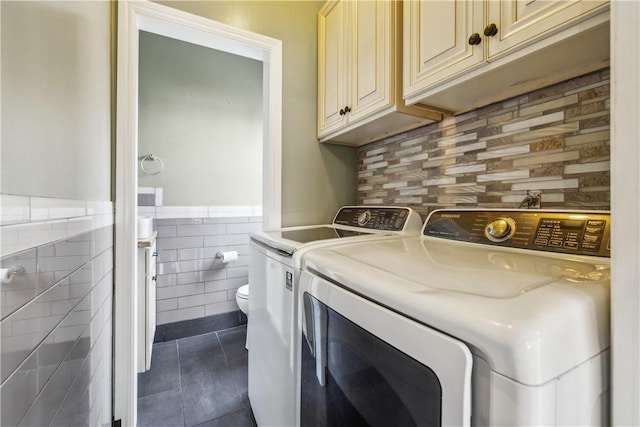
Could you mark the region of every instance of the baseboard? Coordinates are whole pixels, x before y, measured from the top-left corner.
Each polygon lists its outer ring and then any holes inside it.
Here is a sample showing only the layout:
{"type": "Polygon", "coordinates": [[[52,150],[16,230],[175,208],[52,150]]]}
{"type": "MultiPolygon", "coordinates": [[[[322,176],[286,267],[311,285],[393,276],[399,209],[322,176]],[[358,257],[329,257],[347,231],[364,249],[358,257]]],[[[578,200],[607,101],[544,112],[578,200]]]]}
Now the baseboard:
{"type": "Polygon", "coordinates": [[[174,340],[235,327],[247,324],[247,316],[239,310],[231,312],[218,314],[200,318],[165,324],[157,325],[154,339],[154,343],[174,340]]]}

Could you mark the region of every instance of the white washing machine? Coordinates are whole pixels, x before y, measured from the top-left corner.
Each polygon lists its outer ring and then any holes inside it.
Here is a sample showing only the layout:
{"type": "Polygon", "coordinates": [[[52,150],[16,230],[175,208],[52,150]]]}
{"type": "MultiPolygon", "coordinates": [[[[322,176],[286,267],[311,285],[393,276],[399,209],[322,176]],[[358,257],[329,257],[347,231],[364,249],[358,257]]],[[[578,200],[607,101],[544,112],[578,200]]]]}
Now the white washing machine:
{"type": "Polygon", "coordinates": [[[422,236],[316,249],[305,254],[299,288],[298,417],[301,426],[363,425],[490,426],[580,426],[609,424],[609,371],[610,217],[608,213],[506,210],[498,211],[442,210],[433,212],[425,223],[422,236]]]}
{"type": "Polygon", "coordinates": [[[297,315],[296,295],[302,255],[311,248],[355,242],[369,242],[401,236],[419,235],[422,227],[422,222],[418,214],[410,208],[369,206],[357,207],[349,206],[340,209],[331,224],[295,227],[259,232],[251,235],[250,249],[248,335],[249,398],[258,426],[292,426],[296,424],[296,383],[295,379],[296,365],[295,351],[298,347],[295,326],[297,315]]]}

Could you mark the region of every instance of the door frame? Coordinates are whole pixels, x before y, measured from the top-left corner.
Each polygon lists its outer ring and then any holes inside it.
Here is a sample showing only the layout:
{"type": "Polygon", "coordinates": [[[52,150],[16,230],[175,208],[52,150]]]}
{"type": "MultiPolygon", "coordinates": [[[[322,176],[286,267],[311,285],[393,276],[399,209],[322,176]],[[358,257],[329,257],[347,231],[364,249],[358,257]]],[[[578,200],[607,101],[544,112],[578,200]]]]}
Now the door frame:
{"type": "Polygon", "coordinates": [[[233,27],[149,1],[121,0],[118,4],[116,150],[115,163],[115,223],[114,348],[114,418],[124,425],[137,425],[137,335],[136,331],[137,305],[136,277],[137,238],[138,99],[139,35],[140,30],[262,61],[263,67],[263,228],[278,228],[281,224],[281,155],[282,133],[282,41],[233,27]]]}
{"type": "Polygon", "coordinates": [[[611,349],[611,425],[640,425],[640,342],[640,273],[640,204],[638,198],[640,191],[640,128],[638,120],[640,113],[640,84],[637,77],[640,70],[640,31],[636,23],[640,15],[640,6],[639,2],[611,1],[611,10],[611,198],[612,225],[611,238],[611,349]]]}

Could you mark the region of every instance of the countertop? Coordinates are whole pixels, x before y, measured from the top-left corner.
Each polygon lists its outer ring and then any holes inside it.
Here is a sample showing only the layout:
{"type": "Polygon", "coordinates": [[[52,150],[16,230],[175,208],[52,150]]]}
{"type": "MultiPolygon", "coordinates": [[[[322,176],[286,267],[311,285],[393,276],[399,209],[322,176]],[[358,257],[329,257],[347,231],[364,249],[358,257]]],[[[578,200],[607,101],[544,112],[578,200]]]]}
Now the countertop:
{"type": "Polygon", "coordinates": [[[139,239],[138,239],[137,243],[137,247],[140,248],[144,248],[151,247],[151,246],[156,239],[157,238],[157,234],[158,232],[154,230],[151,236],[147,238],[139,239]]]}

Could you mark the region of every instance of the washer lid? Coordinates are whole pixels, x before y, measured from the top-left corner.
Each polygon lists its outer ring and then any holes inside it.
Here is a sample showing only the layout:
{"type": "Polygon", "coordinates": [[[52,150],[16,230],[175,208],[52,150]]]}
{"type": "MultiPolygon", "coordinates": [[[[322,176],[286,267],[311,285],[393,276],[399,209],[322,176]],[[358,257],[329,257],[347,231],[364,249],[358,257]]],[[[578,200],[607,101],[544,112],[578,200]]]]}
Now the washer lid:
{"type": "Polygon", "coordinates": [[[252,240],[278,251],[283,255],[292,256],[297,250],[306,245],[322,241],[338,240],[343,238],[378,235],[416,236],[420,234],[422,227],[422,222],[419,215],[412,209],[405,207],[373,206],[344,206],[337,213],[331,225],[317,225],[283,228],[258,232],[251,235],[252,240]]]}
{"type": "Polygon", "coordinates": [[[537,385],[553,379],[609,347],[609,260],[490,247],[426,238],[400,238],[383,241],[342,245],[331,248],[312,250],[303,257],[305,268],[359,294],[463,341],[485,357],[494,370],[524,384],[537,385]]]}
{"type": "Polygon", "coordinates": [[[269,247],[280,251],[291,256],[297,250],[307,244],[332,239],[338,239],[348,237],[363,236],[375,234],[388,234],[390,233],[371,231],[360,231],[325,225],[318,226],[296,227],[257,232],[251,235],[252,239],[261,243],[269,247]]]}

